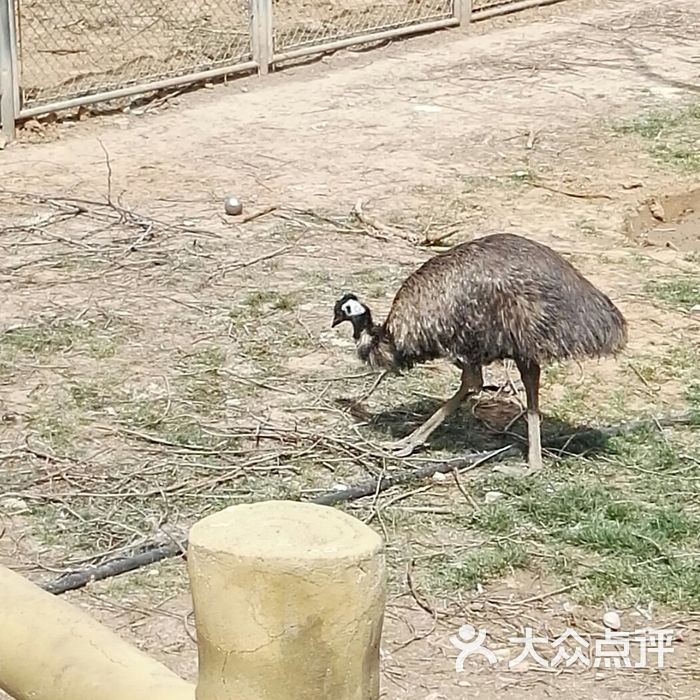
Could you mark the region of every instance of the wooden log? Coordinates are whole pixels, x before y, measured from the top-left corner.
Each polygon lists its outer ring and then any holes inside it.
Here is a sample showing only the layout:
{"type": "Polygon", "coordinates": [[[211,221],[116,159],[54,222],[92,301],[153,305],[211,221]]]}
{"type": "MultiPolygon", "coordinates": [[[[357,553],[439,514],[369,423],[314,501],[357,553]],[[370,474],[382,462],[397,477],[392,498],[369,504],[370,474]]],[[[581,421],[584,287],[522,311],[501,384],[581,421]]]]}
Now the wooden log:
{"type": "Polygon", "coordinates": [[[188,560],[199,648],[199,677],[196,700],[320,700],[376,700],[379,696],[379,649],[385,602],[385,564],[383,539],[361,521],[331,507],[288,501],[271,501],[233,506],[199,521],[190,530],[188,560]]]}
{"type": "Polygon", "coordinates": [[[195,687],[122,639],[77,607],[60,598],[45,591],[6,567],[0,566],[0,688],[17,700],[195,700],[195,687]]]}

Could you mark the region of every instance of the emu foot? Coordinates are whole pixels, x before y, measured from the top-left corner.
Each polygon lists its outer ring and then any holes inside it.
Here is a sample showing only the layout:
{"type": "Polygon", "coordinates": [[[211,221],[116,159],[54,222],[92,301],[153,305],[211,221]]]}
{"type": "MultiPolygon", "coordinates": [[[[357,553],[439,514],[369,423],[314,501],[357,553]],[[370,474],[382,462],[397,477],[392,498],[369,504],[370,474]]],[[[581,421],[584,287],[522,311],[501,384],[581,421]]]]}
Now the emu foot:
{"type": "Polygon", "coordinates": [[[527,464],[523,463],[519,464],[505,463],[495,465],[492,470],[497,473],[502,474],[508,477],[519,478],[527,476],[528,474],[527,464]]]}
{"type": "Polygon", "coordinates": [[[392,454],[393,456],[403,458],[409,457],[415,450],[424,444],[424,440],[412,438],[410,435],[395,442],[385,442],[381,443],[381,447],[392,454]]]}

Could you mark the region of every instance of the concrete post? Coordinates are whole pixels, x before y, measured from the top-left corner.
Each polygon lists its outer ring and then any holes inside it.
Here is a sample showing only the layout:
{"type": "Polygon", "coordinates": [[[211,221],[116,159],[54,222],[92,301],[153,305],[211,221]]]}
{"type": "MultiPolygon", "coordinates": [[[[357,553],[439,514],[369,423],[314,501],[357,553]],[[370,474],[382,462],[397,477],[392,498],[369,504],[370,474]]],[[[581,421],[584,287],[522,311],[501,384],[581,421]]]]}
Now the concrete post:
{"type": "Polygon", "coordinates": [[[385,562],[383,540],[371,529],[354,518],[334,508],[299,502],[274,501],[229,507],[194,524],[189,535],[188,562],[197,628],[199,655],[199,677],[196,700],[377,700],[379,696],[379,648],[385,601],[385,562]]]}
{"type": "Polygon", "coordinates": [[[148,656],[126,642],[78,608],[42,589],[7,568],[0,566],[0,688],[17,700],[195,700],[194,687],[148,656]]]}

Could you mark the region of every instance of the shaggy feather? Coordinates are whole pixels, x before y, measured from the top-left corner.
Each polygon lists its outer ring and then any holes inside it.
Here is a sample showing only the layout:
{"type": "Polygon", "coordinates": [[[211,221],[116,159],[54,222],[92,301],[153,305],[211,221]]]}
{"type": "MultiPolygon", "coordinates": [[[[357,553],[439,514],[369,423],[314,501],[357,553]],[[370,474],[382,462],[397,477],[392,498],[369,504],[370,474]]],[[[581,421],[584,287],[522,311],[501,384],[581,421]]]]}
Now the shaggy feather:
{"type": "Polygon", "coordinates": [[[352,321],[359,358],[376,369],[407,369],[416,364],[443,357],[462,367],[487,365],[496,360],[506,359],[541,364],[554,360],[615,355],[627,344],[627,324],[621,313],[608,297],[594,286],[566,260],[549,247],[518,235],[501,233],[491,235],[462,244],[430,259],[406,279],[398,290],[387,318],[382,325],[373,324],[370,310],[352,317],[343,316],[342,305],[349,299],[358,300],[353,293],[336,302],[334,325],[343,320],[352,321]]]}

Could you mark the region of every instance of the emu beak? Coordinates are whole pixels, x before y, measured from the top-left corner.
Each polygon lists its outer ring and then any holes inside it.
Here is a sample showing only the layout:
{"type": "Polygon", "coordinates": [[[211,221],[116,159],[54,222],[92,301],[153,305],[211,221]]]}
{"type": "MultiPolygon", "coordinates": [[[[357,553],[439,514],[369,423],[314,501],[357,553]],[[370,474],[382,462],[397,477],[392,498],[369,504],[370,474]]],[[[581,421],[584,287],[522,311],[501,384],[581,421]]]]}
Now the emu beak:
{"type": "Polygon", "coordinates": [[[332,322],[331,327],[332,328],[336,327],[338,324],[342,323],[345,319],[344,315],[339,314],[335,314],[332,322]]]}

